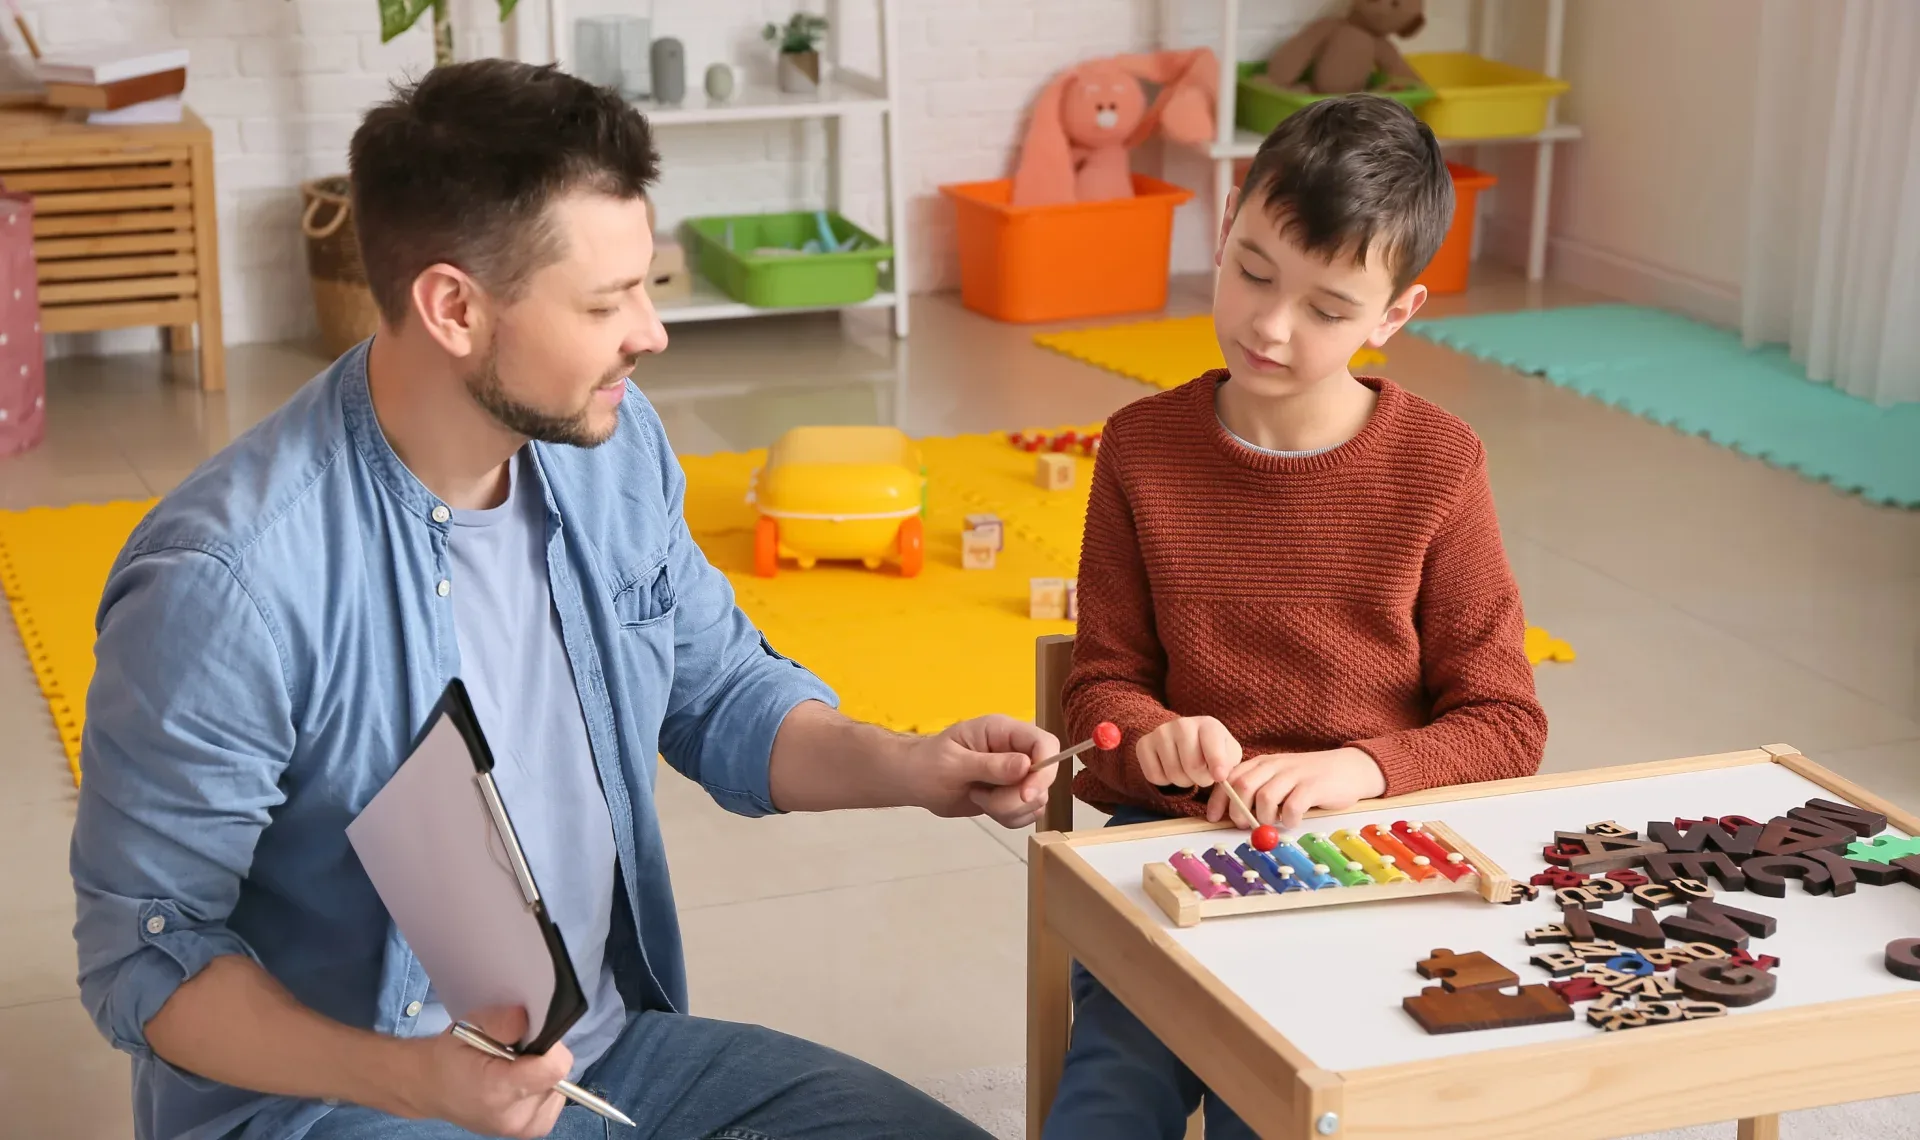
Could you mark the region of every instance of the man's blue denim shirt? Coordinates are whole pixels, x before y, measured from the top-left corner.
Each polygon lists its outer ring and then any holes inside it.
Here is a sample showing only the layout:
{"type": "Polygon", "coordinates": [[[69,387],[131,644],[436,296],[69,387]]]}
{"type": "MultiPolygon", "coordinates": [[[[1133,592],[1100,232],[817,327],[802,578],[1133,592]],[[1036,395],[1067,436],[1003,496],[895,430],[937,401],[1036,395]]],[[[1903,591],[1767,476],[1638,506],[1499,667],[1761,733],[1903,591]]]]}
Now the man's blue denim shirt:
{"type": "MultiPolygon", "coordinates": [[[[430,985],[353,853],[343,829],[392,775],[449,679],[459,675],[449,573],[448,511],[391,450],[373,414],[363,343],[189,477],[139,524],[112,569],[97,616],[97,668],[88,694],[79,807],[71,848],[81,997],[103,1034],[133,1057],[134,1115],[138,1140],[295,1137],[328,1110],[324,1104],[258,1095],[204,1080],[152,1055],[144,1027],[179,986],[221,954],[249,954],[310,1008],[349,1025],[404,1036],[430,985]]],[[[817,678],[775,653],[736,605],[730,584],[694,544],[683,516],[685,480],[651,404],[629,383],[616,435],[597,449],[534,445],[547,490],[549,580],[617,843],[619,882],[608,956],[629,1009],[685,1010],[687,986],[676,912],[652,793],[658,754],[738,814],[770,814],[769,757],[783,717],[801,701],[836,699],[817,678]]]]}

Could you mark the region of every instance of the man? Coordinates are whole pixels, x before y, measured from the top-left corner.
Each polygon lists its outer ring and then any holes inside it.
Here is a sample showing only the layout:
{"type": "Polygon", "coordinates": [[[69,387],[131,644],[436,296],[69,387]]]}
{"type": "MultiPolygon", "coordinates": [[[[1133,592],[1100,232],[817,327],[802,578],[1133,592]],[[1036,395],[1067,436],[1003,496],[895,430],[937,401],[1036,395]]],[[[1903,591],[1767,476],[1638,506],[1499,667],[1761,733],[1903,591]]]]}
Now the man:
{"type": "MultiPolygon", "coordinates": [[[[966,722],[932,738],[901,737],[839,716],[831,691],[760,638],[693,542],[682,516],[684,481],[655,413],[626,377],[667,338],[643,291],[652,245],[642,193],[658,171],[647,123],[612,94],[552,70],[493,60],[441,68],[369,113],[351,144],[354,211],[381,329],[185,482],[138,526],[114,567],[101,604],[72,855],[82,996],[103,1033],[132,1055],[139,1140],[375,1140],[604,1135],[605,1123],[550,1091],[567,1075],[616,1102],[648,1137],[979,1137],[981,1132],[879,1070],[766,1029],[693,1020],[652,788],[656,753],[741,815],[906,804],[1023,827],[1043,808],[1052,736],[1001,716],[966,722]],[[547,1056],[496,1061],[445,1034],[448,1016],[354,856],[343,829],[389,779],[450,677],[469,686],[522,840],[589,999],[588,1013],[547,1056]]],[[[525,1010],[484,1015],[494,1037],[521,1039],[525,1010]]]]}

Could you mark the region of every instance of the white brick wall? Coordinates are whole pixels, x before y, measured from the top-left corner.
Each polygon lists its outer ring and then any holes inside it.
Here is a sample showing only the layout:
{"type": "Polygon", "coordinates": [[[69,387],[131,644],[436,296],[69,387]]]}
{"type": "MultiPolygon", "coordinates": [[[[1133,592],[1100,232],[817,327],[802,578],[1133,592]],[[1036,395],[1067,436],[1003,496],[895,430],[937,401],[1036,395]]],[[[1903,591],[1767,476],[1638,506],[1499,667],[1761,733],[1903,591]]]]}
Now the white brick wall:
{"type": "MultiPolygon", "coordinates": [[[[21,0],[43,44],[51,48],[95,40],[182,42],[192,53],[187,99],[214,131],[227,337],[233,343],[307,336],[313,321],[298,223],[301,180],[344,171],[347,143],[363,108],[383,97],[392,81],[423,71],[432,61],[426,23],[390,44],[379,43],[376,0],[21,0]]],[[[997,178],[1009,173],[1031,99],[1058,70],[1081,59],[1154,47],[1160,0],[975,0],[970,8],[938,0],[900,0],[900,104],[906,220],[913,245],[912,289],[952,287],[957,281],[950,208],[936,188],[946,182],[997,178]]],[[[664,224],[698,213],[805,208],[823,204],[828,185],[824,128],[815,122],[663,128],[659,134],[666,170],[656,198],[664,224]]],[[[704,0],[700,3],[653,2],[654,35],[676,35],[686,44],[690,87],[697,91],[708,63],[726,60],[747,80],[771,81],[771,62],[758,28],[791,12],[790,0],[704,0]]],[[[520,13],[503,29],[493,18],[495,0],[455,0],[460,54],[548,59],[543,0],[521,0],[520,13]]],[[[878,123],[849,121],[843,139],[851,158],[844,210],[858,222],[876,229],[885,217],[878,123]]],[[[1246,4],[1240,54],[1253,59],[1323,6],[1322,0],[1261,0],[1246,4]]],[[[1202,193],[1182,218],[1175,268],[1206,265],[1204,164],[1182,159],[1169,170],[1202,193]]],[[[851,62],[874,67],[871,7],[862,0],[843,0],[842,38],[851,62]]],[[[1420,47],[1465,46],[1465,0],[1428,0],[1434,24],[1420,47]]],[[[1218,44],[1218,5],[1210,0],[1180,0],[1179,42],[1218,44]]],[[[137,331],[69,339],[55,351],[113,351],[151,347],[153,334],[137,331]]],[[[646,9],[634,0],[569,0],[569,16],[646,9]]]]}

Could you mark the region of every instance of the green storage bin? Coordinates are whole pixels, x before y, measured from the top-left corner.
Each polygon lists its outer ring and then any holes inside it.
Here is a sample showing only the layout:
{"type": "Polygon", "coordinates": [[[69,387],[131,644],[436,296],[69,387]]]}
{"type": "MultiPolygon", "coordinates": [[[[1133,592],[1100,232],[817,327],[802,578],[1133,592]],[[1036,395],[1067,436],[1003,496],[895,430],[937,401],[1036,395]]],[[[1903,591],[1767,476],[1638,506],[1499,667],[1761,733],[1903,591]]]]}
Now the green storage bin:
{"type": "Polygon", "coordinates": [[[829,229],[838,244],[852,239],[852,248],[820,253],[764,254],[754,252],[765,247],[796,249],[820,235],[815,211],[694,218],[685,223],[697,248],[697,271],[734,300],[761,308],[816,307],[856,303],[872,298],[878,290],[880,263],[890,261],[893,248],[834,212],[826,212],[829,229]],[[732,245],[726,242],[731,227],[732,245]]]}
{"type": "MultiPolygon", "coordinates": [[[[1236,91],[1236,126],[1264,136],[1288,116],[1310,103],[1333,96],[1285,90],[1266,79],[1266,61],[1252,61],[1239,63],[1236,91]]],[[[1434,92],[1425,85],[1407,89],[1376,92],[1395,100],[1410,108],[1415,108],[1434,98],[1434,92]]],[[[1380,71],[1369,78],[1370,89],[1385,83],[1387,76],[1380,71]]]]}

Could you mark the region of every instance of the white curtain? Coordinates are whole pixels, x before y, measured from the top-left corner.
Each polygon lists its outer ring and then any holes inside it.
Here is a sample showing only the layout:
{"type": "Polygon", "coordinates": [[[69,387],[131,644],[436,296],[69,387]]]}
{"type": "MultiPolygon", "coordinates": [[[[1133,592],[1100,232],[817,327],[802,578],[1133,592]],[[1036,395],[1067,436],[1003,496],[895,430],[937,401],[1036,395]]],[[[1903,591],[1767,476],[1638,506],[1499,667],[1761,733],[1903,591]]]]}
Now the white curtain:
{"type": "Polygon", "coordinates": [[[1742,292],[1742,333],[1749,346],[1784,342],[1811,378],[1882,405],[1920,400],[1920,0],[1764,0],[1761,21],[1747,253],[1742,292]]]}

